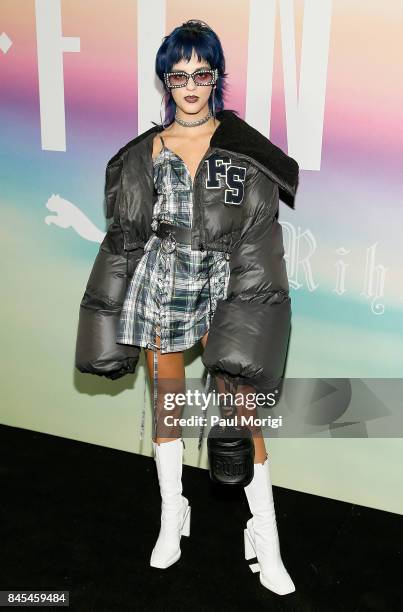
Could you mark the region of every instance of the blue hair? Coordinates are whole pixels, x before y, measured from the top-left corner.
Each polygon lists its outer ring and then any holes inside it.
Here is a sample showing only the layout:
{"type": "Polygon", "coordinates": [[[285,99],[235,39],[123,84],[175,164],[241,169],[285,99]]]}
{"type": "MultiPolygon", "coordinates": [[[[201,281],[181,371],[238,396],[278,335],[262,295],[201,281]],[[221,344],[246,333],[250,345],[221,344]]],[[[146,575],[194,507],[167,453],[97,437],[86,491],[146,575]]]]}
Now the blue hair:
{"type": "MultiPolygon", "coordinates": [[[[226,89],[225,59],[221,43],[215,32],[204,22],[197,20],[190,20],[175,28],[169,35],[164,37],[161,45],[157,53],[155,65],[156,72],[164,87],[165,107],[165,116],[164,125],[168,126],[174,121],[176,108],[176,104],[164,81],[164,72],[171,72],[173,65],[184,59],[189,62],[194,48],[199,61],[203,60],[209,63],[211,69],[218,69],[218,78],[215,91],[215,109],[216,113],[224,109],[224,96],[226,89]]],[[[211,94],[208,103],[210,109],[212,112],[212,96],[211,94]]]]}

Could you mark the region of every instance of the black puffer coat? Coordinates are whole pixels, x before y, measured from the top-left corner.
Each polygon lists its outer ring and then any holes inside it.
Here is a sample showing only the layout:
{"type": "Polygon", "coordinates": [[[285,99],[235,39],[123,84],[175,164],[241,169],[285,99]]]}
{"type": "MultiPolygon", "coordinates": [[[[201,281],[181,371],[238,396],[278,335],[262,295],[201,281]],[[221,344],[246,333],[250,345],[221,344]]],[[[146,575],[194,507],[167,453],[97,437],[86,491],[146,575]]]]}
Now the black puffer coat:
{"type": "MultiPolygon", "coordinates": [[[[257,389],[266,392],[279,384],[283,375],[291,323],[291,308],[281,226],[279,222],[279,192],[284,201],[293,208],[299,170],[297,162],[230,110],[224,110],[216,114],[220,124],[212,136],[209,148],[198,167],[193,186],[193,207],[192,248],[225,251],[231,263],[227,299],[219,301],[212,322],[202,361],[211,374],[220,373],[234,381],[247,379],[257,389]]],[[[80,305],[75,364],[79,371],[115,379],[135,371],[141,348],[115,343],[119,318],[128,285],[150,236],[153,207],[157,197],[154,189],[152,156],[153,138],[163,127],[156,125],[125,145],[107,164],[105,191],[106,216],[113,219],[98,252],[80,305]]]]}

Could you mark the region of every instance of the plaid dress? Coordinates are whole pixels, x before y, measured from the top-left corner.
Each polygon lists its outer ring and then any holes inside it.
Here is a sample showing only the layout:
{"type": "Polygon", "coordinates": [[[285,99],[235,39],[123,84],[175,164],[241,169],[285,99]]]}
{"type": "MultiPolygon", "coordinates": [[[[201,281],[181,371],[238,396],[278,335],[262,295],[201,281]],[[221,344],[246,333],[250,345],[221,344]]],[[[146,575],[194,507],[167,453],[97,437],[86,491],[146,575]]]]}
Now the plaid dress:
{"type": "MultiPolygon", "coordinates": [[[[161,247],[161,239],[153,233],[144,247],[144,253],[135,270],[127,291],[120,318],[117,342],[152,348],[155,342],[156,326],[160,326],[161,353],[183,351],[193,346],[209,330],[209,314],[212,318],[219,299],[225,299],[229,280],[229,263],[223,252],[191,250],[191,245],[177,243],[176,248],[168,254],[161,247]]],[[[183,160],[167,148],[160,136],[164,146],[154,161],[154,182],[158,195],[153,212],[153,218],[188,228],[192,227],[192,178],[183,160]]]]}
{"type": "MultiPolygon", "coordinates": [[[[157,422],[158,368],[156,334],[160,335],[160,353],[183,351],[191,347],[204,336],[210,326],[210,321],[216,309],[218,300],[226,298],[230,273],[228,258],[224,252],[191,250],[191,245],[177,243],[174,250],[168,254],[161,248],[162,240],[153,233],[144,246],[144,253],[137,266],[127,290],[120,318],[116,342],[144,347],[154,351],[153,383],[154,423],[153,435],[157,436],[157,422]]],[[[163,147],[154,161],[154,183],[158,196],[153,209],[152,230],[156,230],[157,220],[192,228],[193,203],[192,178],[184,161],[167,147],[160,135],[163,147]]],[[[140,438],[143,438],[145,422],[145,402],[144,398],[140,438]]],[[[208,372],[205,392],[209,388],[211,376],[208,372]]],[[[203,431],[201,427],[199,439],[200,448],[203,431]]]]}

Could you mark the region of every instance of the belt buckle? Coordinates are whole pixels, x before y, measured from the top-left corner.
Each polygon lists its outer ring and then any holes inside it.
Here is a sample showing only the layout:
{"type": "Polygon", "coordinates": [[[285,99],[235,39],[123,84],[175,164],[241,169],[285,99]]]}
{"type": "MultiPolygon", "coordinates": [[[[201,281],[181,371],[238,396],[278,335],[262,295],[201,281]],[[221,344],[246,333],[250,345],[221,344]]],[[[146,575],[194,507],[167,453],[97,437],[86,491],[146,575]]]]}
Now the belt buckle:
{"type": "Polygon", "coordinates": [[[169,235],[164,237],[162,241],[162,247],[164,251],[164,252],[169,253],[173,252],[175,250],[176,246],[176,240],[174,236],[173,236],[171,232],[169,232],[169,235]]]}

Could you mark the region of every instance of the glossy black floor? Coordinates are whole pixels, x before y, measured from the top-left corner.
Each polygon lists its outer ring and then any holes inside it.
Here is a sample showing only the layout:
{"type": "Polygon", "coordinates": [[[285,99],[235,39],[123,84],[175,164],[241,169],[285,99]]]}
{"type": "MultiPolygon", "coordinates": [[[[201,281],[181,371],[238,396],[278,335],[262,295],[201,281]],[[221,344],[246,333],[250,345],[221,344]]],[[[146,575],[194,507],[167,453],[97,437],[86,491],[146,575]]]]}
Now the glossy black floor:
{"type": "Polygon", "coordinates": [[[0,425],[1,463],[1,551],[0,590],[70,590],[70,610],[77,612],[102,612],[194,610],[237,610],[348,611],[393,611],[402,610],[402,516],[275,487],[274,493],[283,559],[296,585],[296,593],[280,597],[260,585],[258,573],[252,573],[243,557],[243,527],[249,513],[243,489],[213,485],[207,471],[184,466],[183,487],[192,507],[191,538],[182,537],[182,558],[165,571],[149,567],[149,558],[159,530],[160,500],[154,459],[25,430],[0,425]]]}

